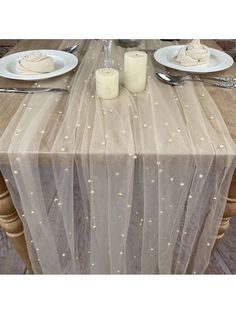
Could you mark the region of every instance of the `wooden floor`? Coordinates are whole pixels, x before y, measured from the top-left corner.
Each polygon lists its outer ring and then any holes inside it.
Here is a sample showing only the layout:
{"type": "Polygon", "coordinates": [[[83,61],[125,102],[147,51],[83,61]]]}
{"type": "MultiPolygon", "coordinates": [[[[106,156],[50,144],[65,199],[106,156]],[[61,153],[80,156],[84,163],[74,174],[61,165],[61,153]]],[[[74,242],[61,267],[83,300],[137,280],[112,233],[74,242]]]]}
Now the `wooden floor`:
{"type": "MultiPolygon", "coordinates": [[[[219,247],[213,252],[209,266],[205,273],[208,274],[236,274],[236,216],[231,219],[230,227],[224,237],[220,243],[219,247]]],[[[25,274],[25,268],[17,254],[15,250],[12,248],[10,248],[6,255],[0,258],[0,274],[25,274]]]]}
{"type": "Polygon", "coordinates": [[[206,272],[206,274],[236,274],[236,217],[235,217],[231,219],[230,223],[230,227],[227,231],[224,237],[221,241],[218,248],[216,249],[212,255],[212,257],[208,268],[206,272]]]}

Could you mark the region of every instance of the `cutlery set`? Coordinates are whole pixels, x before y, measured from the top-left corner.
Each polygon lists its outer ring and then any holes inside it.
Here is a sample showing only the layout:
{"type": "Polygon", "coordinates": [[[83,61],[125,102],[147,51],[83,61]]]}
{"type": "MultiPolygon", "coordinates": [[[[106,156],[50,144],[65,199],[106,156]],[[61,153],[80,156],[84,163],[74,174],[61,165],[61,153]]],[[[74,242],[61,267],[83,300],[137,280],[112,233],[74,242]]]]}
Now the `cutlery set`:
{"type": "Polygon", "coordinates": [[[234,77],[207,77],[201,78],[195,75],[196,76],[187,75],[183,76],[179,75],[171,75],[166,73],[156,72],[155,75],[156,78],[165,83],[170,85],[175,86],[181,85],[188,81],[194,81],[201,82],[212,85],[217,87],[226,88],[233,89],[231,88],[236,88],[236,78],[234,77]]]}

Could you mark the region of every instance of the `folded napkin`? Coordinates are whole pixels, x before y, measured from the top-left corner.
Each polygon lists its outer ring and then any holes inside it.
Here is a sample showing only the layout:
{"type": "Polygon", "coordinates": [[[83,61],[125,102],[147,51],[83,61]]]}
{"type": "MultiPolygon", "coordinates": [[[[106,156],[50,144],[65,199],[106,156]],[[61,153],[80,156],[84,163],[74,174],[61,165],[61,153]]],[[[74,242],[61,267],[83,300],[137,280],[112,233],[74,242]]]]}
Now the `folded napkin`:
{"type": "Polygon", "coordinates": [[[25,56],[17,62],[16,67],[17,72],[25,74],[33,74],[48,73],[53,71],[54,69],[54,63],[52,58],[46,55],[43,55],[41,52],[37,51],[25,56]]]}
{"type": "Polygon", "coordinates": [[[192,66],[197,65],[204,64],[208,63],[210,55],[210,53],[208,47],[200,43],[200,40],[197,39],[186,45],[180,49],[176,58],[175,57],[175,61],[185,66],[192,66]]]}

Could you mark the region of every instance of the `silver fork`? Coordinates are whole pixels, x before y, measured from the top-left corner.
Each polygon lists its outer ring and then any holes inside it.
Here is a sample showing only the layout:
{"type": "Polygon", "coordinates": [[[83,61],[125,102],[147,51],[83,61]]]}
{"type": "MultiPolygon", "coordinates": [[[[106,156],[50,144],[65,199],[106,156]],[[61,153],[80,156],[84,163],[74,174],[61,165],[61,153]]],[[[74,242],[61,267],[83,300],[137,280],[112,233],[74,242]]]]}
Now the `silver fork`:
{"type": "Polygon", "coordinates": [[[200,77],[197,75],[189,75],[191,74],[185,75],[172,75],[171,73],[171,77],[173,78],[182,79],[196,80],[194,81],[200,80],[198,81],[205,80],[213,80],[223,82],[235,82],[236,84],[236,78],[234,77],[224,77],[208,76],[200,77]]]}
{"type": "Polygon", "coordinates": [[[206,77],[204,78],[212,79],[220,81],[231,82],[236,82],[236,77],[216,77],[212,76],[214,77],[206,77]]]}

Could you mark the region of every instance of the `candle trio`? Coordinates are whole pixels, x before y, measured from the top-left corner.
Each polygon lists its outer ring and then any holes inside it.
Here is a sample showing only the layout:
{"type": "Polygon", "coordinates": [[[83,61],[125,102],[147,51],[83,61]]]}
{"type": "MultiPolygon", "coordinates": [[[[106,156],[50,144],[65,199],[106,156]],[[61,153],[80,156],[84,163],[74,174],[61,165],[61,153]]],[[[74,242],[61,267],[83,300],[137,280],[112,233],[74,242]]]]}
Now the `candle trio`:
{"type": "MultiPolygon", "coordinates": [[[[125,53],[124,58],[124,85],[126,89],[133,93],[136,93],[144,91],[146,86],[147,66],[147,53],[140,51],[130,51],[125,53]]],[[[106,67],[97,69],[95,74],[96,82],[96,91],[99,98],[106,99],[112,99],[118,97],[119,93],[119,72],[117,69],[109,67],[106,67]]]]}

